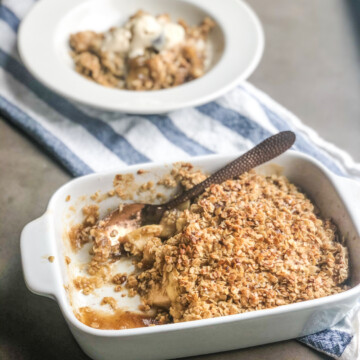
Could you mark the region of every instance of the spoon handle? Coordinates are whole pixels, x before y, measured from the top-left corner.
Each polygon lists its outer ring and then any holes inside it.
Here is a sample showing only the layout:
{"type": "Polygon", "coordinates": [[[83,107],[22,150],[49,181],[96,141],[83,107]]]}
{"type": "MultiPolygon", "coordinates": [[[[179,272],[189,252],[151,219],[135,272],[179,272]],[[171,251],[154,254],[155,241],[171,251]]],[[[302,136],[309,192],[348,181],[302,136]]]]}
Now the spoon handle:
{"type": "Polygon", "coordinates": [[[262,142],[247,152],[225,166],[213,174],[205,180],[177,197],[160,206],[167,210],[169,210],[188,200],[191,200],[201,194],[208,187],[213,184],[219,184],[227,180],[237,177],[246,172],[278,156],[290,148],[294,144],[296,137],[294,133],[290,131],[283,131],[266,139],[262,142]]]}

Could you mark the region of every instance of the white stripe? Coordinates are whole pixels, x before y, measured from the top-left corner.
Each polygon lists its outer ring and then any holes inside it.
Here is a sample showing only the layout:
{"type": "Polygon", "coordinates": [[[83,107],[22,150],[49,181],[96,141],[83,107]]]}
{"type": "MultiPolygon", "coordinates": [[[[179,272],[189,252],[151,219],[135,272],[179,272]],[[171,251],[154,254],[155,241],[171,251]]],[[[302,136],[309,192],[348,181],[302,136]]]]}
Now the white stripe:
{"type": "Polygon", "coordinates": [[[110,125],[115,131],[125,137],[128,142],[136,149],[154,161],[171,161],[189,158],[188,154],[168,140],[158,129],[158,128],[141,116],[128,116],[122,113],[106,112],[81,105],[76,105],[80,110],[90,116],[98,118],[110,125]]]}
{"type": "Polygon", "coordinates": [[[266,129],[271,133],[276,133],[279,131],[272,124],[263,110],[256,100],[251,97],[239,87],[237,87],[223,97],[217,100],[220,105],[224,107],[235,111],[257,123],[262,127],[266,129]]]}
{"type": "Polygon", "coordinates": [[[0,40],[1,48],[6,52],[17,60],[20,61],[16,45],[16,35],[6,22],[0,20],[0,40]]]}
{"type": "Polygon", "coordinates": [[[217,153],[225,154],[243,152],[253,146],[252,142],[226,127],[217,121],[216,121],[194,109],[190,108],[188,109],[181,110],[171,113],[170,116],[176,126],[180,128],[187,136],[200,144],[217,153]]]}
{"type": "Polygon", "coordinates": [[[66,146],[84,162],[89,166],[96,171],[103,171],[127,165],[121,161],[121,160],[83,128],[79,125],[72,122],[51,109],[47,104],[40,99],[1,68],[0,71],[0,82],[2,85],[0,88],[0,94],[31,117],[56,137],[60,139],[66,146]]]}
{"type": "Polygon", "coordinates": [[[127,116],[119,120],[113,121],[109,123],[116,132],[122,133],[131,144],[154,161],[171,161],[189,158],[189,155],[184,151],[165,138],[163,134],[158,130],[159,129],[144,118],[132,116],[127,116]]]}
{"type": "Polygon", "coordinates": [[[20,20],[24,17],[36,1],[32,0],[2,0],[2,4],[9,8],[20,20]]]}

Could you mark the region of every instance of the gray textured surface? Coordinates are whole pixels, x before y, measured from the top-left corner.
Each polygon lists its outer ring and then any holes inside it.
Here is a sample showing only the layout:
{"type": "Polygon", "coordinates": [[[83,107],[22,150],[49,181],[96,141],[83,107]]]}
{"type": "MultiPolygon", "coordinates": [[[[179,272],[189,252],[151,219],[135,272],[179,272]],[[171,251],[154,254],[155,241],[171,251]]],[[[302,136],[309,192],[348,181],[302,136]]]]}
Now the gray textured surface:
{"type": "Polygon", "coordinates": [[[264,24],[266,40],[264,57],[259,67],[250,79],[250,81],[298,116],[306,124],[314,128],[322,137],[348,151],[356,160],[360,162],[360,143],[358,139],[360,132],[360,82],[359,61],[360,57],[359,38],[356,27],[360,22],[360,5],[355,10],[357,0],[299,0],[295,1],[281,0],[248,0],[264,24]]]}
{"type": "MultiPolygon", "coordinates": [[[[313,127],[326,139],[349,151],[356,159],[360,160],[358,135],[360,128],[359,116],[360,112],[360,84],[358,64],[358,54],[355,46],[357,38],[352,25],[350,1],[328,0],[300,0],[296,1],[280,0],[251,0],[250,3],[258,13],[264,24],[267,43],[262,63],[250,80],[300,117],[304,122],[313,127]]],[[[19,236],[24,225],[42,214],[51,195],[57,188],[70,179],[69,175],[28,138],[1,119],[0,126],[0,229],[0,359],[87,359],[73,339],[55,302],[31,294],[26,288],[22,276],[19,251],[19,236]]],[[[255,348],[198,357],[195,359],[321,359],[325,357],[294,341],[289,341],[255,348]]]]}

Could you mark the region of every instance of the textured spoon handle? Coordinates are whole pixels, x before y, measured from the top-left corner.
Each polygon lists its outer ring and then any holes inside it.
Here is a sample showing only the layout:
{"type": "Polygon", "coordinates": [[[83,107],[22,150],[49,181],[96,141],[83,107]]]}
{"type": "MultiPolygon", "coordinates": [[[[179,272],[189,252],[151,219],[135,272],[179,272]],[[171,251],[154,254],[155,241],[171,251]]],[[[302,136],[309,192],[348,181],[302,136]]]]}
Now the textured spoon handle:
{"type": "Polygon", "coordinates": [[[246,172],[278,156],[290,148],[294,144],[296,137],[294,133],[290,131],[284,131],[270,137],[259,144],[224,167],[219,170],[202,182],[196,185],[192,188],[169,202],[162,205],[166,210],[171,209],[186,201],[194,198],[201,194],[208,187],[213,184],[219,184],[227,180],[237,177],[246,172]]]}

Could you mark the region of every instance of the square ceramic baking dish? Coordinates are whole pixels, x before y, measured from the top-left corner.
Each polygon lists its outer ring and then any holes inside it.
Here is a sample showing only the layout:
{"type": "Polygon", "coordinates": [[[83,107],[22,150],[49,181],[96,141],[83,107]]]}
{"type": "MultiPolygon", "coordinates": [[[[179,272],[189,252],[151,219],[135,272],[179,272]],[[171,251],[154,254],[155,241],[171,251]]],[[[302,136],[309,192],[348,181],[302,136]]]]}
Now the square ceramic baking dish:
{"type": "MultiPolygon", "coordinates": [[[[115,173],[132,173],[139,179],[136,173],[138,169],[148,170],[147,180],[168,172],[170,168],[160,164],[152,164],[138,165],[112,172],[88,175],[71,181],[63,186],[52,196],[45,214],[25,227],[21,236],[21,250],[23,269],[27,286],[34,293],[52,298],[56,300],[74,336],[85,353],[94,359],[104,360],[123,359],[157,359],[176,358],[241,348],[299,337],[323,330],[341,320],[355,303],[360,293],[360,208],[358,204],[360,197],[360,183],[334,175],[313,159],[296,152],[290,151],[256,170],[260,172],[280,172],[305,191],[321,210],[323,216],[332,218],[345,238],[349,249],[351,265],[351,288],[343,293],[309,301],[241,314],[202,320],[143,328],[120,330],[100,330],[89,327],[78,321],[74,315],[64,286],[68,280],[64,257],[67,251],[63,240],[64,230],[68,225],[69,217],[64,215],[72,205],[74,213],[80,213],[81,206],[89,200],[74,201],[84,195],[94,193],[99,190],[105,192],[111,189],[115,173]],[[51,254],[56,258],[52,264],[45,259],[51,254]],[[64,200],[69,194],[73,200],[69,203],[64,200]]],[[[192,164],[211,174],[236,156],[207,156],[193,159],[192,164]]],[[[101,214],[105,213],[109,207],[109,203],[100,203],[101,214]]],[[[110,206],[115,207],[119,200],[112,197],[110,206]]]]}

